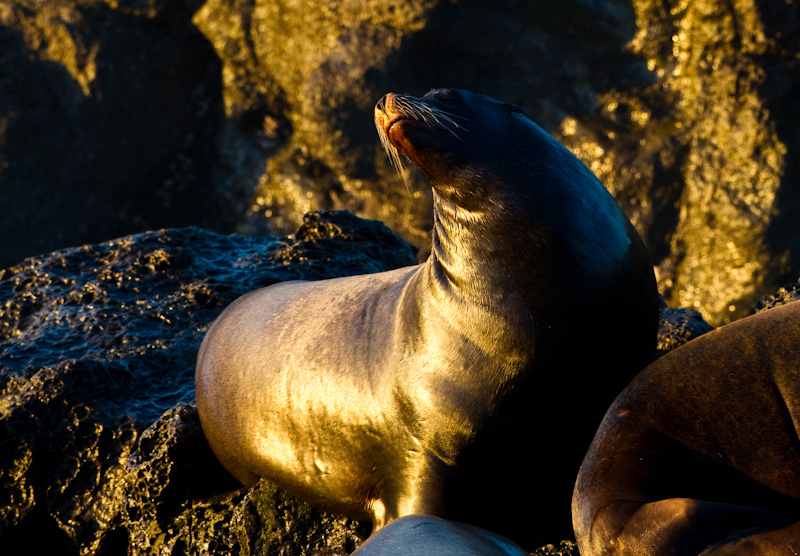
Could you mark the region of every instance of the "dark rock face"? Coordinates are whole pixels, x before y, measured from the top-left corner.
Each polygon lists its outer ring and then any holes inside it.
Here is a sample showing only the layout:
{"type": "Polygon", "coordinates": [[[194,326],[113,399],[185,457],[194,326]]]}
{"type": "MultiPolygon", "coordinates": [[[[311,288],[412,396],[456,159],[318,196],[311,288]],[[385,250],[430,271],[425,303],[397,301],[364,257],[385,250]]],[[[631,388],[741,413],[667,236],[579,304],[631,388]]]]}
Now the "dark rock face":
{"type": "Polygon", "coordinates": [[[191,12],[172,1],[175,11],[156,18],[155,2],[128,2],[11,0],[0,7],[0,203],[3,208],[3,236],[7,238],[0,259],[1,268],[31,255],[159,227],[194,225],[231,228],[231,214],[219,216],[225,205],[225,197],[214,190],[211,179],[218,156],[216,143],[223,126],[220,63],[205,37],[190,23],[191,12]],[[125,7],[139,3],[140,11],[125,7]]]}
{"type": "Polygon", "coordinates": [[[614,90],[600,97],[599,109],[592,117],[574,121],[574,149],[598,154],[592,168],[636,219],[660,265],[661,289],[670,304],[700,310],[715,325],[746,315],[755,301],[793,278],[797,268],[798,227],[792,221],[799,202],[795,153],[800,147],[795,122],[798,76],[797,5],[764,2],[722,3],[707,1],[689,3],[634,1],[638,30],[630,46],[633,53],[646,62],[651,82],[614,90]]]}
{"type": "Polygon", "coordinates": [[[346,520],[322,514],[268,484],[243,492],[217,463],[202,434],[193,403],[194,362],[202,335],[210,322],[230,301],[252,289],[287,279],[316,279],[381,271],[416,263],[414,249],[378,222],[364,221],[344,212],[310,213],[297,233],[288,238],[251,238],[219,235],[196,228],[165,230],[67,250],[28,260],[0,274],[0,528],[0,545],[6,554],[255,554],[324,554],[350,552],[367,531],[346,520]]]}
{"type": "Polygon", "coordinates": [[[714,328],[705,321],[700,313],[692,309],[670,308],[661,298],[661,304],[659,310],[659,325],[656,349],[656,357],[660,357],[666,353],[695,338],[710,331],[714,328]]]}
{"type": "Polygon", "coordinates": [[[759,312],[788,303],[800,300],[800,281],[798,281],[780,288],[773,294],[760,299],[755,305],[754,312],[759,312]]]}
{"type": "Polygon", "coordinates": [[[649,245],[659,269],[661,289],[669,304],[698,310],[715,325],[744,315],[756,300],[800,273],[800,225],[792,215],[798,212],[797,130],[800,15],[796,3],[626,0],[549,2],[438,0],[328,3],[275,0],[65,0],[55,3],[36,0],[5,0],[0,7],[0,202],[3,208],[1,268],[32,254],[147,229],[188,225],[251,233],[289,233],[309,209],[344,208],[385,222],[415,244],[425,246],[430,219],[429,190],[415,174],[409,194],[380,151],[372,122],[373,103],[387,91],[422,93],[433,87],[452,86],[476,90],[519,105],[584,160],[615,195],[649,245]]]}

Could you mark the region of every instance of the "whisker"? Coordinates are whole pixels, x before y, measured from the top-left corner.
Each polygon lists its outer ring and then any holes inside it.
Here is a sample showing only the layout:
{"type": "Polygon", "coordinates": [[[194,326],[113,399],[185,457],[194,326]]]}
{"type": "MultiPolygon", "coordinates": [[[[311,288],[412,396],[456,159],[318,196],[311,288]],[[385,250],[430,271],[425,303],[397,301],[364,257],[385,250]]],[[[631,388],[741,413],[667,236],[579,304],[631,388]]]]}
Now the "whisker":
{"type": "MultiPolygon", "coordinates": [[[[402,158],[397,148],[392,145],[388,138],[376,115],[375,122],[381,144],[389,159],[392,165],[403,180],[404,184],[413,204],[414,200],[410,185],[410,177],[403,163],[402,158]]],[[[385,105],[382,98],[379,107],[383,112],[385,109],[385,105]]]]}
{"type": "Polygon", "coordinates": [[[428,105],[416,99],[403,98],[403,108],[408,110],[407,115],[418,120],[422,119],[425,123],[435,123],[438,127],[447,131],[462,142],[464,141],[455,130],[468,132],[468,129],[456,122],[454,118],[468,120],[461,116],[456,115],[428,105]],[[425,117],[426,113],[432,120],[431,122],[425,117]],[[451,126],[445,125],[444,121],[451,126]]]}

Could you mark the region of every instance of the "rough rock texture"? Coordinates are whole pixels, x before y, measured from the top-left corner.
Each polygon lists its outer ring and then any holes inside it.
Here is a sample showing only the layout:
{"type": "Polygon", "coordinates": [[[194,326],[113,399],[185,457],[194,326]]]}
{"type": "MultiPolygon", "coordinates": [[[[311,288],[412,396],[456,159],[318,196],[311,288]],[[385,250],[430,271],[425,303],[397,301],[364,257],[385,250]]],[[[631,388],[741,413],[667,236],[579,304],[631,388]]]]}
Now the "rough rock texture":
{"type": "Polygon", "coordinates": [[[193,376],[197,347],[208,324],[231,300],[255,288],[288,279],[315,279],[380,271],[416,263],[415,250],[380,223],[361,220],[345,212],[309,213],[299,231],[289,238],[252,238],[220,235],[194,228],[165,230],[126,237],[107,243],[74,248],[27,260],[0,273],[0,544],[3,554],[326,554],[350,552],[369,529],[346,520],[322,514],[267,484],[245,492],[222,470],[204,440],[194,405],[193,376]]]}
{"type": "Polygon", "coordinates": [[[666,353],[695,338],[710,331],[714,328],[705,321],[700,313],[695,310],[669,307],[662,298],[659,310],[659,325],[656,349],[656,357],[660,357],[666,353]]]}
{"type": "Polygon", "coordinates": [[[34,255],[88,242],[98,242],[130,233],[170,226],[232,227],[232,214],[219,214],[225,207],[225,197],[213,189],[212,179],[218,154],[217,142],[223,127],[220,64],[209,42],[190,21],[191,13],[177,2],[3,0],[0,4],[0,198],[3,244],[0,268],[34,255]],[[163,20],[149,17],[158,3],[165,6],[163,20]]]}
{"type": "Polygon", "coordinates": [[[738,1],[655,2],[633,1],[637,31],[630,44],[631,53],[647,63],[647,80],[629,88],[616,88],[599,97],[598,109],[590,118],[567,118],[561,124],[562,134],[574,138],[567,143],[584,158],[628,210],[647,239],[660,267],[661,289],[672,305],[697,308],[714,324],[744,316],[756,300],[791,279],[798,269],[798,197],[796,154],[800,146],[796,120],[800,107],[796,99],[800,80],[798,54],[798,5],[786,2],[738,1]]]}
{"type": "Polygon", "coordinates": [[[800,300],[800,281],[795,282],[795,283],[779,288],[778,291],[771,295],[761,299],[755,304],[754,312],[759,312],[788,303],[800,300]]]}
{"type": "Polygon", "coordinates": [[[800,16],[797,3],[756,0],[570,0],[560,3],[511,0],[345,0],[341,2],[270,0],[4,0],[0,5],[0,200],[3,243],[0,268],[40,252],[147,229],[188,224],[247,233],[289,233],[309,209],[341,208],[384,221],[416,245],[425,246],[430,216],[429,190],[415,173],[409,193],[380,151],[372,122],[372,106],[387,91],[421,93],[438,85],[469,88],[516,103],[580,156],[612,191],[650,246],[668,303],[698,310],[714,325],[744,315],[756,300],[800,273],[800,221],[792,217],[800,207],[797,166],[800,132],[794,124],[800,112],[800,16]]]}

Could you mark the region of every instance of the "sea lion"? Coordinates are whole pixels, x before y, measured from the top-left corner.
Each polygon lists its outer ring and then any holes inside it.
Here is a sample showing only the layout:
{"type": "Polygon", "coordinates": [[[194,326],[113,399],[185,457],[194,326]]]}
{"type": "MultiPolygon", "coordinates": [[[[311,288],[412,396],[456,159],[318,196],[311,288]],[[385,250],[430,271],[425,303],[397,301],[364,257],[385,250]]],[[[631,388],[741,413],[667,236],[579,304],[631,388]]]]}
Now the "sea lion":
{"type": "Polygon", "coordinates": [[[196,394],[201,424],[215,453],[228,470],[247,486],[265,477],[320,508],[373,522],[375,530],[394,519],[408,514],[430,514],[483,527],[524,543],[559,539],[570,532],[569,502],[575,474],[605,409],[630,378],[652,358],[656,334],[658,299],[651,263],[643,243],[607,190],[567,149],[509,104],[465,90],[439,89],[419,98],[389,94],[376,105],[376,124],[387,145],[414,163],[433,188],[434,216],[431,254],[425,263],[388,272],[320,281],[279,284],[244,295],[227,308],[207,331],[197,359],[196,394]],[[581,415],[559,419],[565,405],[573,406],[581,415]],[[616,370],[610,374],[598,371],[598,364],[616,370]],[[531,449],[542,455],[532,461],[531,449]]]}
{"type": "Polygon", "coordinates": [[[663,356],[640,373],[610,407],[584,460],[575,487],[573,502],[574,530],[582,556],[611,555],[779,555],[800,553],[800,333],[800,302],[794,302],[734,322],[695,339],[663,356]]]}
{"type": "Polygon", "coordinates": [[[434,516],[418,515],[411,515],[396,519],[375,533],[354,552],[352,556],[514,556],[529,556],[529,554],[511,541],[489,531],[465,524],[445,520],[434,516]]]}

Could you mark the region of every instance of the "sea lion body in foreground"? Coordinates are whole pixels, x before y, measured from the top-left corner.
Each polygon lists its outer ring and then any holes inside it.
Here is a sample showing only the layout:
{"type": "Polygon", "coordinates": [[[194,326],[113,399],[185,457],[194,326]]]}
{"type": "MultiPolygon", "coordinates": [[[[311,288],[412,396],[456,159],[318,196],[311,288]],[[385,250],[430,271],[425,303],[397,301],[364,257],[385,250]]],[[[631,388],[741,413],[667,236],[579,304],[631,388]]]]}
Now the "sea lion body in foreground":
{"type": "Polygon", "coordinates": [[[386,142],[417,166],[433,187],[434,219],[431,254],[425,264],[377,274],[272,286],[246,295],[227,308],[206,334],[198,358],[196,385],[199,415],[210,445],[226,468],[245,485],[265,477],[323,509],[373,521],[375,529],[405,514],[431,514],[495,530],[523,543],[550,532],[554,541],[570,531],[569,500],[578,466],[606,407],[629,379],[652,358],[656,333],[658,300],[651,264],[641,240],[603,185],[571,153],[511,105],[473,93],[446,89],[417,98],[388,94],[376,107],[376,122],[386,142]],[[582,413],[559,419],[560,409],[568,405],[582,413]],[[614,375],[601,373],[598,365],[617,368],[614,375]],[[542,454],[540,461],[529,457],[531,447],[542,454]]]}
{"type": "Polygon", "coordinates": [[[573,511],[576,537],[582,555],[787,555],[800,553],[800,311],[800,302],[795,302],[736,321],[693,340],[658,359],[639,374],[610,407],[585,458],[574,490],[573,511]]]}
{"type": "Polygon", "coordinates": [[[530,556],[511,541],[493,533],[470,525],[448,521],[437,517],[424,515],[410,515],[394,520],[374,534],[354,552],[352,556],[514,556],[530,556]]]}

